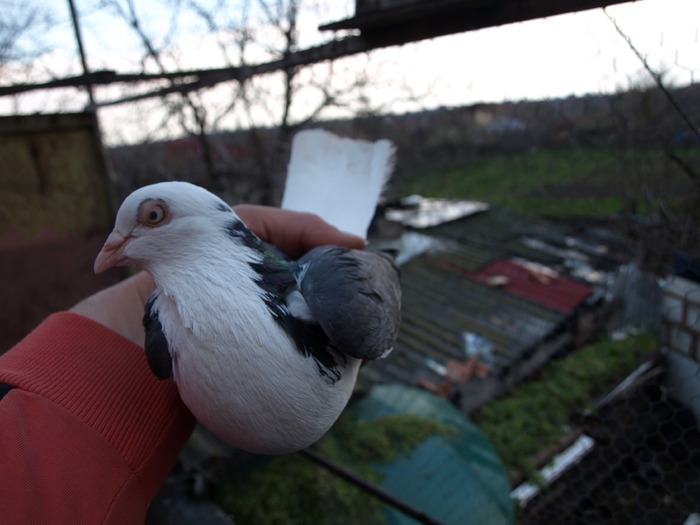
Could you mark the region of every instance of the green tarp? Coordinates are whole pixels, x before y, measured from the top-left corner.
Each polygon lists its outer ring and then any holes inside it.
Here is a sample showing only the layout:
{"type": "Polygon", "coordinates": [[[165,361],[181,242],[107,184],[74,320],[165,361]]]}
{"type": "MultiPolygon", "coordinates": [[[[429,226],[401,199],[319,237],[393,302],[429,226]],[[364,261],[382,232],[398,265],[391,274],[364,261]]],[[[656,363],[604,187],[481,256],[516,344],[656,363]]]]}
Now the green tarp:
{"type": "MultiPolygon", "coordinates": [[[[447,401],[425,391],[397,385],[374,386],[367,396],[352,407],[352,411],[359,419],[370,420],[385,416],[408,413],[455,428],[457,432],[434,435],[428,438],[409,454],[388,465],[378,465],[374,467],[385,475],[382,486],[389,493],[426,513],[433,518],[447,525],[485,524],[490,525],[514,523],[514,511],[510,496],[510,484],[499,458],[484,435],[464,414],[447,401]]],[[[413,525],[415,521],[397,510],[386,508],[387,523],[394,525],[413,525]]]]}

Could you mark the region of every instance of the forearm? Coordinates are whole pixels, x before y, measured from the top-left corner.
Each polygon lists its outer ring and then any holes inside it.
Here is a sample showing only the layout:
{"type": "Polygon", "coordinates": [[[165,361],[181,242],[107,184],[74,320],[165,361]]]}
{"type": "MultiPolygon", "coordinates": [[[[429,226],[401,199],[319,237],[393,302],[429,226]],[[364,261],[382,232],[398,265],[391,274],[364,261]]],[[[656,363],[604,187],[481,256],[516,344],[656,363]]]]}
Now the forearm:
{"type": "Polygon", "coordinates": [[[0,482],[0,501],[14,502],[8,512],[17,512],[23,523],[92,522],[102,514],[105,524],[125,511],[129,517],[140,517],[166,476],[191,432],[195,420],[179,399],[175,384],[170,381],[158,381],[149,369],[141,348],[114,332],[84,317],[70,313],[61,313],[50,317],[14,348],[0,357],[0,383],[12,387],[0,401],[0,444],[3,475],[0,482]]]}

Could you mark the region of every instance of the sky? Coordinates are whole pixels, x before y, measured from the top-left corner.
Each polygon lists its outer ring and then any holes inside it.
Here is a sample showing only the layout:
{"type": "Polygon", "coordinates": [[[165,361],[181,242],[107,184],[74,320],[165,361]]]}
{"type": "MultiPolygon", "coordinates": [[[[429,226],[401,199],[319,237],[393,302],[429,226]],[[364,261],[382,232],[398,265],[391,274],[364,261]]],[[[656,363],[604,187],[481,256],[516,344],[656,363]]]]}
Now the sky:
{"type": "MultiPolygon", "coordinates": [[[[414,86],[436,82],[435,90],[441,93],[440,98],[447,106],[465,103],[547,98],[615,91],[640,81],[642,65],[601,8],[440,38],[425,44],[415,44],[402,49],[386,50],[396,58],[396,74],[408,74],[414,86]],[[435,56],[444,57],[445,62],[436,60],[435,56]],[[410,59],[411,67],[406,67],[410,59]]],[[[638,2],[608,7],[607,11],[654,67],[663,70],[670,69],[673,81],[680,84],[700,80],[700,0],[643,0],[638,2]]]]}
{"type": "MultiPolygon", "coordinates": [[[[375,51],[369,56],[350,57],[341,61],[337,81],[351,83],[358,70],[367,71],[374,82],[365,89],[365,96],[385,111],[397,113],[441,106],[456,106],[476,103],[577,96],[593,93],[609,93],[651,81],[640,61],[614,27],[612,18],[654,69],[665,73],[668,83],[683,85],[700,80],[700,0],[641,0],[615,6],[486,29],[375,51]]],[[[109,13],[94,7],[95,0],[75,0],[79,10],[88,62],[92,69],[112,69],[122,72],[138,72],[139,45],[126,24],[109,13]]],[[[185,68],[223,67],[227,64],[218,46],[220,34],[212,34],[191,16],[174,21],[156,0],[139,0],[136,4],[146,29],[160,44],[172,23],[177,23],[180,39],[171,46],[170,66],[185,68]]],[[[66,1],[33,0],[51,7],[56,22],[42,37],[46,43],[46,51],[34,66],[34,80],[51,75],[80,74],[80,69],[66,1]]],[[[87,100],[83,93],[65,91],[36,93],[14,99],[0,98],[0,114],[41,111],[80,110],[87,100]]],[[[353,13],[353,2],[321,2],[322,7],[304,13],[300,25],[301,46],[313,45],[330,37],[315,30],[318,24],[344,18],[353,13]]],[[[119,127],[128,125],[124,106],[99,110],[112,142],[129,141],[130,134],[119,131],[119,127]]],[[[229,18],[235,22],[240,13],[233,8],[216,12],[220,20],[229,18]]],[[[263,45],[250,49],[249,60],[265,60],[263,45]]],[[[98,91],[98,99],[109,99],[118,94],[113,90],[98,91]]],[[[217,89],[207,95],[216,104],[217,89]]],[[[258,34],[257,38],[264,44],[267,34],[258,34]]],[[[298,108],[314,103],[311,98],[298,108]]],[[[212,4],[222,0],[201,0],[212,4]]],[[[260,118],[264,118],[265,110],[260,108],[260,118]]]]}

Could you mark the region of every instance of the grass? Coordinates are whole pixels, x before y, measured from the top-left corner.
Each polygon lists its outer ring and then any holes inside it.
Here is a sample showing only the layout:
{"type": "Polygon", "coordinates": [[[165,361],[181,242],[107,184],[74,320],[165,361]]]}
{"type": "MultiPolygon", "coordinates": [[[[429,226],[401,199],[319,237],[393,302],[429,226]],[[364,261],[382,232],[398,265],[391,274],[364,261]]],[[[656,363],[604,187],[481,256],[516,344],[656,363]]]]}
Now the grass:
{"type": "MultiPolygon", "coordinates": [[[[370,498],[362,491],[299,455],[288,455],[254,460],[253,469],[234,469],[235,476],[223,485],[218,500],[223,510],[234,516],[237,524],[282,525],[307,524],[344,525],[350,523],[377,525],[385,523],[381,503],[374,498],[370,498]]],[[[382,417],[371,421],[358,420],[345,412],[331,430],[313,447],[320,453],[374,484],[381,484],[381,474],[370,467],[374,464],[388,464],[414,448],[431,435],[454,432],[453,428],[409,414],[382,417]]]]}
{"type": "Polygon", "coordinates": [[[563,359],[552,361],[545,365],[536,380],[519,385],[505,397],[485,405],[474,417],[474,421],[486,435],[498,453],[508,471],[525,473],[529,478],[536,478],[536,471],[533,459],[537,454],[559,443],[573,414],[579,414],[591,407],[592,400],[610,390],[622,378],[634,369],[641,358],[658,347],[657,341],[649,335],[636,335],[620,341],[605,339],[581,349],[563,359]]]}
{"type": "MultiPolygon", "coordinates": [[[[479,157],[468,163],[455,166],[439,172],[425,172],[397,178],[392,193],[396,196],[418,193],[425,196],[482,200],[497,205],[513,208],[528,214],[560,216],[606,216],[634,207],[637,213],[651,214],[662,204],[678,205],[690,194],[698,195],[698,188],[661,149],[627,150],[599,147],[573,148],[547,148],[515,155],[498,155],[479,157]]],[[[700,173],[700,148],[689,148],[675,153],[700,173]]]]}

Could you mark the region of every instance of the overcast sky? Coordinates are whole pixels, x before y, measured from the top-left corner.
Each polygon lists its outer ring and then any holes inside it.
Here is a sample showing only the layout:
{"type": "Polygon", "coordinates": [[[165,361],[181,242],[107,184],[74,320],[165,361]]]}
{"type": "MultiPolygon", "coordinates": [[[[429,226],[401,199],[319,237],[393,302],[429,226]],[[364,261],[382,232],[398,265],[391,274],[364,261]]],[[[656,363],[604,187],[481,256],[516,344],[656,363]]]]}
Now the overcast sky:
{"type": "MultiPolygon", "coordinates": [[[[353,66],[369,68],[379,87],[367,92],[390,111],[400,112],[432,107],[610,92],[648,81],[637,58],[602,9],[598,9],[444,37],[429,41],[376,51],[369,62],[366,57],[345,59],[345,75],[352,75],[353,66]],[[403,96],[392,90],[409,86],[422,99],[419,105],[403,102],[403,96]]],[[[642,0],[610,7],[606,10],[654,68],[668,73],[668,80],[678,85],[697,82],[700,75],[700,0],[642,0]]],[[[124,23],[93,7],[94,0],[75,0],[82,15],[82,26],[89,65],[93,69],[112,69],[122,72],[138,71],[139,46],[124,23]]],[[[47,53],[41,57],[43,68],[58,76],[81,73],[66,1],[35,0],[46,4],[54,12],[55,24],[43,37],[48,44],[47,53]]],[[[178,43],[177,64],[184,68],[221,67],[226,65],[212,37],[204,36],[201,26],[187,19],[178,21],[183,41],[178,43]]],[[[0,113],[67,110],[80,110],[86,99],[83,94],[44,94],[21,97],[19,104],[0,98],[0,113]]],[[[314,30],[318,24],[339,19],[352,14],[353,2],[325,2],[323,10],[310,12],[301,20],[302,45],[311,45],[329,37],[314,30]]],[[[154,35],[165,35],[172,21],[160,2],[140,0],[136,3],[148,31],[154,35]]],[[[105,119],[109,122],[120,110],[105,110],[105,119]]],[[[235,9],[220,16],[236,17],[235,9]]]]}

